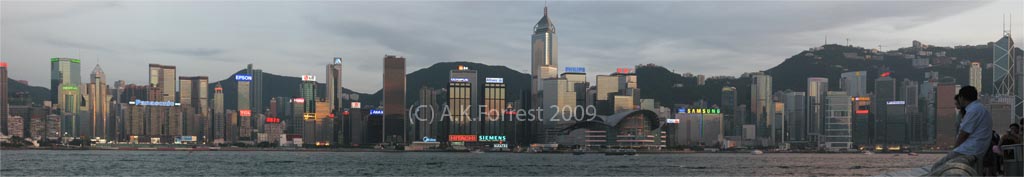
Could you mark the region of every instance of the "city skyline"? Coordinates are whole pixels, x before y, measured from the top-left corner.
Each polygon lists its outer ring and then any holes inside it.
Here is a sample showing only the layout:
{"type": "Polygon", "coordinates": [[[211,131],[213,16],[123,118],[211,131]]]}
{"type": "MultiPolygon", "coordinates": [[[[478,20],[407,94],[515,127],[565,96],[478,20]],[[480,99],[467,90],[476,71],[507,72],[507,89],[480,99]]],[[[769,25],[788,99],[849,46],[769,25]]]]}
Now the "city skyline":
{"type": "MultiPolygon", "coordinates": [[[[409,72],[440,62],[465,61],[507,66],[522,73],[529,73],[529,29],[543,14],[544,2],[396,2],[380,3],[358,2],[313,2],[290,4],[278,9],[275,2],[247,3],[218,2],[214,3],[96,2],[71,3],[3,1],[3,36],[6,42],[20,45],[2,45],[0,58],[11,65],[11,78],[29,80],[32,86],[47,86],[46,60],[55,57],[79,58],[85,66],[103,65],[109,81],[126,80],[130,83],[147,83],[141,66],[156,63],[178,66],[179,75],[204,75],[214,79],[227,78],[236,70],[250,63],[271,73],[294,76],[310,73],[319,76],[327,76],[321,68],[335,57],[344,57],[347,68],[344,78],[347,88],[363,93],[373,93],[380,89],[381,55],[397,55],[409,58],[409,72]],[[171,15],[182,11],[196,11],[192,14],[171,15]],[[201,18],[193,15],[213,15],[215,18],[201,18]],[[74,26],[82,28],[54,28],[54,26],[74,26]],[[379,9],[410,9],[391,12],[379,9]],[[205,65],[185,65],[202,61],[205,65]],[[279,11],[265,11],[270,6],[279,11]],[[158,28],[174,28],[170,32],[158,28]]],[[[593,71],[613,71],[612,68],[650,63],[662,65],[681,73],[736,76],[773,67],[796,52],[824,44],[827,35],[829,43],[845,44],[848,37],[851,45],[888,50],[909,46],[912,39],[939,46],[974,45],[995,41],[1001,32],[1001,14],[1012,14],[1024,18],[1020,10],[1011,10],[1023,4],[1015,1],[981,2],[919,2],[915,3],[843,2],[766,3],[660,2],[630,3],[608,2],[555,2],[547,2],[553,20],[562,31],[559,57],[565,67],[574,66],[588,67],[593,71]],[[808,17],[790,11],[822,12],[827,15],[808,17]],[[702,11],[699,7],[726,7],[726,10],[702,11]],[[851,13],[829,10],[837,7],[852,8],[851,13]],[[756,20],[767,15],[768,22],[756,20]],[[740,61],[747,65],[728,65],[740,61]]],[[[592,71],[587,78],[606,73],[592,71]]],[[[1020,27],[1019,19],[1010,24],[1020,27]]],[[[87,76],[89,68],[80,73],[87,76]]]]}

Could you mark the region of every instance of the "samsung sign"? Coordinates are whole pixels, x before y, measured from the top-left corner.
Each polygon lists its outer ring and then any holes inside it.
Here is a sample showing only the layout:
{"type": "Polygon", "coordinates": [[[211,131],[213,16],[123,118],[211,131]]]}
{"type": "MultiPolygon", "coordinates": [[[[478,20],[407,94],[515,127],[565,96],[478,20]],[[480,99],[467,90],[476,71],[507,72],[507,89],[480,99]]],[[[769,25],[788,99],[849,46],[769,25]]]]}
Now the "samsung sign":
{"type": "Polygon", "coordinates": [[[251,75],[247,74],[236,74],[235,77],[236,80],[239,81],[252,81],[253,79],[253,77],[251,75]]]}
{"type": "Polygon", "coordinates": [[[450,78],[450,82],[469,82],[469,79],[467,78],[450,78]]]}
{"type": "Polygon", "coordinates": [[[485,82],[488,83],[503,83],[503,78],[485,78],[485,82]]]}
{"type": "Polygon", "coordinates": [[[565,72],[568,73],[585,73],[586,71],[584,67],[565,67],[565,72]]]}

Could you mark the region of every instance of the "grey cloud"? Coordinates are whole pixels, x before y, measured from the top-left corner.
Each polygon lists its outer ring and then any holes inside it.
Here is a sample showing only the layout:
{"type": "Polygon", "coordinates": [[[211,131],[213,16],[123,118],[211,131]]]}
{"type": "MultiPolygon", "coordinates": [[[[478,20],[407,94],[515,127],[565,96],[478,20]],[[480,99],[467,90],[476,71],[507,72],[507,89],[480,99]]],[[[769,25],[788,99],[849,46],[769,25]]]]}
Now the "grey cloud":
{"type": "Polygon", "coordinates": [[[156,49],[159,51],[173,54],[200,57],[206,57],[220,54],[225,52],[226,51],[222,49],[204,48],[174,48],[172,49],[156,49]]]}

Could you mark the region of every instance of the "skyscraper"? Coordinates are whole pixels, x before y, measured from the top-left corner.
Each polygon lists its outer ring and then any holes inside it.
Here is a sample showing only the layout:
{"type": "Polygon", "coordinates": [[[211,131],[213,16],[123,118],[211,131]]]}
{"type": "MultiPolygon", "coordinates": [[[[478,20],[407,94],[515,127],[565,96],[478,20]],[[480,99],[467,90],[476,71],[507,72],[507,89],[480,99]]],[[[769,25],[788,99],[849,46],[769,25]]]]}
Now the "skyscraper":
{"type": "Polygon", "coordinates": [[[772,120],[771,116],[775,115],[774,110],[772,96],[772,76],[762,73],[757,73],[752,76],[751,89],[751,103],[750,110],[753,120],[749,120],[743,124],[754,124],[755,126],[756,136],[761,139],[771,138],[770,131],[772,128],[770,123],[772,120]]]}
{"type": "Polygon", "coordinates": [[[808,137],[807,140],[814,142],[820,143],[823,141],[821,136],[823,132],[822,126],[826,123],[824,122],[826,103],[826,95],[829,89],[828,79],[820,77],[812,77],[807,79],[807,99],[806,103],[807,107],[806,110],[807,114],[806,119],[806,129],[808,137]]]}
{"type": "Polygon", "coordinates": [[[786,92],[784,97],[782,99],[785,105],[786,125],[787,142],[806,141],[806,117],[807,116],[806,109],[807,109],[806,102],[807,101],[805,92],[786,92]]]}
{"type": "Polygon", "coordinates": [[[179,78],[180,82],[179,91],[179,98],[183,112],[184,123],[185,135],[189,135],[201,137],[208,136],[207,134],[210,124],[208,101],[208,95],[207,91],[208,83],[208,77],[204,76],[199,76],[189,77],[183,76],[179,78]]]}
{"type": "Polygon", "coordinates": [[[858,97],[867,96],[867,71],[854,71],[842,73],[839,84],[841,90],[846,92],[849,96],[854,97],[858,97]]]}
{"type": "Polygon", "coordinates": [[[823,137],[824,147],[831,150],[844,150],[852,148],[851,120],[851,97],[844,92],[828,91],[826,98],[827,101],[824,116],[823,137]]]}
{"type": "Polygon", "coordinates": [[[503,78],[491,78],[489,77],[485,79],[483,94],[484,104],[486,106],[485,113],[486,117],[483,121],[483,135],[505,135],[504,125],[506,122],[502,119],[505,112],[506,102],[506,85],[503,78]]]}
{"type": "Polygon", "coordinates": [[[175,90],[177,86],[176,78],[176,67],[171,65],[149,64],[149,84],[153,86],[158,88],[161,92],[159,97],[155,98],[148,98],[152,101],[175,101],[175,90]]]}
{"type": "MultiPolygon", "coordinates": [[[[6,62],[0,62],[0,127],[3,130],[0,130],[3,134],[10,134],[8,127],[7,128],[8,122],[7,124],[9,113],[9,106],[8,91],[9,93],[8,86],[8,73],[7,69],[8,65],[6,62]]],[[[24,117],[27,119],[30,117],[24,117]]]]}
{"type": "Polygon", "coordinates": [[[890,101],[896,101],[896,84],[894,79],[885,74],[882,76],[875,80],[875,85],[873,101],[872,105],[874,106],[873,112],[875,112],[873,121],[874,137],[876,144],[885,140],[887,135],[886,129],[887,131],[886,122],[889,115],[887,109],[890,108],[887,103],[890,101]]]}
{"type": "Polygon", "coordinates": [[[738,136],[741,134],[740,130],[743,123],[739,116],[736,113],[738,104],[736,87],[726,86],[722,88],[722,93],[721,110],[723,114],[724,136],[738,136]]]}
{"type": "Polygon", "coordinates": [[[335,57],[331,63],[326,66],[326,86],[327,88],[326,99],[330,113],[337,116],[333,119],[335,122],[334,130],[336,135],[334,141],[338,143],[342,143],[346,142],[344,134],[340,134],[344,132],[345,124],[344,116],[341,116],[343,109],[344,102],[343,98],[344,92],[343,93],[344,88],[342,85],[342,73],[343,69],[341,57],[335,57]]]}
{"type": "Polygon", "coordinates": [[[450,76],[448,90],[449,99],[448,103],[451,114],[448,134],[455,135],[475,135],[480,134],[480,127],[478,117],[480,95],[477,71],[461,66],[458,68],[450,71],[450,76]]]}
{"type": "Polygon", "coordinates": [[[88,86],[88,104],[91,115],[91,133],[87,136],[92,137],[101,137],[106,138],[107,133],[106,130],[107,121],[110,110],[108,101],[110,96],[108,92],[109,88],[106,83],[106,77],[101,67],[97,64],[92,72],[90,76],[91,82],[88,86]]]}
{"type": "Polygon", "coordinates": [[[317,89],[316,77],[312,75],[301,75],[302,80],[300,84],[299,94],[302,99],[297,104],[303,105],[301,111],[296,111],[296,113],[301,115],[302,119],[301,123],[297,124],[301,130],[296,132],[302,134],[305,141],[313,142],[316,141],[316,126],[316,115],[317,101],[316,97],[317,89]]]}
{"type": "Polygon", "coordinates": [[[214,94],[211,105],[212,105],[213,118],[211,124],[212,125],[210,129],[211,132],[207,141],[211,143],[215,141],[215,140],[224,141],[225,135],[226,116],[224,111],[224,95],[222,86],[218,82],[214,89],[214,94]]]}
{"type": "Polygon", "coordinates": [[[1012,77],[1011,72],[1015,72],[1013,68],[1014,56],[1014,42],[1010,36],[1010,34],[1007,30],[1000,39],[992,45],[993,56],[993,72],[992,70],[993,88],[995,90],[995,94],[1009,95],[1014,93],[1013,89],[1015,85],[1013,75],[1012,77]]]}
{"type": "Polygon", "coordinates": [[[343,107],[343,103],[342,96],[344,95],[343,91],[342,82],[342,57],[335,57],[332,63],[326,66],[327,82],[326,87],[327,91],[326,95],[329,106],[329,108],[333,114],[338,114],[343,107]]]}
{"type": "Polygon", "coordinates": [[[81,84],[80,65],[80,60],[71,58],[51,58],[51,97],[53,102],[56,103],[55,107],[62,118],[60,131],[71,136],[78,136],[78,128],[79,123],[76,117],[80,110],[80,102],[82,98],[78,88],[81,84]]]}
{"type": "MultiPolygon", "coordinates": [[[[237,83],[237,99],[236,106],[237,113],[234,117],[240,120],[227,120],[230,122],[238,123],[243,122],[250,123],[253,121],[242,121],[239,119],[251,119],[252,114],[253,112],[251,102],[252,104],[252,95],[251,89],[254,78],[251,74],[245,73],[247,74],[236,74],[235,79],[237,83]]],[[[248,140],[250,132],[238,133],[241,129],[235,130],[231,129],[226,131],[234,132],[232,138],[238,138],[241,140],[248,140]]],[[[245,128],[251,125],[233,124],[234,127],[241,128],[245,128]]],[[[250,64],[248,68],[252,68],[250,64]]]]}
{"type": "MultiPolygon", "coordinates": [[[[251,63],[247,65],[246,73],[253,77],[252,78],[249,87],[249,108],[245,108],[252,110],[253,115],[265,113],[264,112],[266,108],[262,105],[266,102],[263,97],[263,71],[260,69],[255,69],[251,63]]],[[[250,122],[256,122],[255,120],[250,122]]]]}
{"type": "Polygon", "coordinates": [[[973,86],[977,88],[979,92],[982,92],[982,85],[983,87],[982,80],[982,70],[979,62],[971,62],[971,65],[969,71],[969,85],[973,86]]]}
{"type": "Polygon", "coordinates": [[[544,9],[544,16],[537,23],[534,27],[534,32],[532,36],[531,46],[531,71],[532,83],[531,92],[534,102],[532,107],[536,107],[540,105],[541,95],[541,91],[544,87],[543,85],[544,79],[556,78],[558,73],[557,35],[556,30],[551,20],[548,16],[548,10],[546,6],[544,9]]]}
{"type": "Polygon", "coordinates": [[[384,142],[393,142],[406,141],[406,123],[403,121],[407,118],[405,98],[406,100],[406,58],[389,55],[384,56],[383,89],[383,99],[384,115],[383,134],[384,142]]]}

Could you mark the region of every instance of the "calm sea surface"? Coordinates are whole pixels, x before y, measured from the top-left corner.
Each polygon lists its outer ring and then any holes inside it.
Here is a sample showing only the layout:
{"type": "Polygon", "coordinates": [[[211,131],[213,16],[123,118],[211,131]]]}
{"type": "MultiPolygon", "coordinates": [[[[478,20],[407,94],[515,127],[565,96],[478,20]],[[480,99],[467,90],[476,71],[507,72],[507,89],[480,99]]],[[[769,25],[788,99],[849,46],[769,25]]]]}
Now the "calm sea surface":
{"type": "Polygon", "coordinates": [[[640,176],[663,175],[690,176],[725,175],[876,175],[891,171],[896,171],[925,166],[942,157],[942,154],[923,154],[916,156],[885,154],[866,155],[858,154],[769,154],[761,155],[712,153],[688,154],[641,154],[637,156],[606,156],[602,154],[573,155],[569,154],[493,153],[451,153],[447,152],[425,153],[348,152],[273,152],[259,151],[249,152],[215,151],[180,152],[168,151],[110,151],[2,150],[0,154],[0,176],[16,176],[117,175],[140,176],[168,175],[181,176],[211,175],[222,176],[311,175],[546,175],[627,175],[640,176]]]}

